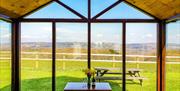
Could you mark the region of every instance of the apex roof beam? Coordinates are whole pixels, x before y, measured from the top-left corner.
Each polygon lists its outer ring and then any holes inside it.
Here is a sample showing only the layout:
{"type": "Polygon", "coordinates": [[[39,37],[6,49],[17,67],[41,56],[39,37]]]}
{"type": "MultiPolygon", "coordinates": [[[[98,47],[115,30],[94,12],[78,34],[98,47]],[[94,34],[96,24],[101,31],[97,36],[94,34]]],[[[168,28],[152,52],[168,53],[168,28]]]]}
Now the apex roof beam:
{"type": "Polygon", "coordinates": [[[124,1],[125,3],[131,6],[144,13],[150,16],[159,21],[162,20],[157,17],[153,15],[142,9],[130,3],[125,0],[124,1]]]}
{"type": "Polygon", "coordinates": [[[73,13],[83,19],[87,20],[87,18],[82,15],[70,7],[58,0],[52,0],[58,3],[59,4],[73,13]]]}
{"type": "Polygon", "coordinates": [[[125,0],[118,0],[118,1],[114,3],[102,11],[92,18],[92,20],[96,19],[105,13],[109,10],[116,6],[123,1],[125,0]]]}
{"type": "Polygon", "coordinates": [[[40,9],[53,2],[53,0],[50,1],[40,6],[35,9],[31,10],[33,11],[28,12],[25,14],[17,18],[20,19],[27,16],[40,9]]]}

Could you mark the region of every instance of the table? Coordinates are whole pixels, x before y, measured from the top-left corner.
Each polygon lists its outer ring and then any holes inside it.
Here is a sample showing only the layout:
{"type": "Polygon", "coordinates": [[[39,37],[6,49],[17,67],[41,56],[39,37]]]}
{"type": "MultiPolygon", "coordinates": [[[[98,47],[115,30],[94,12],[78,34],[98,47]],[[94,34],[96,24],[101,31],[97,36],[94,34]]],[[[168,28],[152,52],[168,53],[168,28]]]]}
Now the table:
{"type": "Polygon", "coordinates": [[[64,90],[65,91],[112,91],[111,87],[110,87],[109,83],[105,82],[96,82],[96,85],[93,89],[91,85],[90,89],[88,89],[87,83],[83,82],[68,82],[65,87],[64,90]]]}
{"type": "MultiPolygon", "coordinates": [[[[96,76],[102,76],[106,74],[122,74],[122,72],[113,72],[111,71],[115,71],[119,70],[119,71],[122,69],[118,68],[111,68],[99,67],[95,67],[96,72],[96,76]]],[[[132,77],[140,77],[140,71],[142,71],[142,69],[132,68],[128,68],[130,69],[127,69],[126,75],[130,75],[132,77]]]]}
{"type": "MultiPolygon", "coordinates": [[[[111,68],[99,67],[95,67],[96,73],[96,77],[94,78],[100,82],[100,80],[122,80],[122,77],[119,76],[119,74],[122,74],[122,72],[118,72],[116,71],[121,71],[121,69],[119,68],[111,68]],[[106,74],[113,74],[113,77],[112,75],[110,76],[103,76],[106,74]],[[118,75],[118,76],[114,76],[114,75],[118,75]],[[114,72],[115,71],[117,72],[114,72]]],[[[135,80],[139,80],[141,87],[142,85],[142,83],[144,79],[147,79],[145,77],[141,77],[140,72],[143,70],[135,68],[129,68],[131,69],[127,69],[126,75],[129,75],[129,77],[126,77],[126,80],[130,80],[131,81],[135,80]]]]}

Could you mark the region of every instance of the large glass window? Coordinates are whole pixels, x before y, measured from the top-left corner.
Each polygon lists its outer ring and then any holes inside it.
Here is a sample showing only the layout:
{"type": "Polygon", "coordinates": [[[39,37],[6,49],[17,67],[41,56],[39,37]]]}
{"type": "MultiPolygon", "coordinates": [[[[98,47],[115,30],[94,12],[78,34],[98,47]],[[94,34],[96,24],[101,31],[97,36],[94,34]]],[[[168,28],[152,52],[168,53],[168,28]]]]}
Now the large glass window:
{"type": "Polygon", "coordinates": [[[7,22],[0,20],[0,91],[10,91],[11,85],[10,86],[11,82],[11,24],[7,22]]]}
{"type": "Polygon", "coordinates": [[[21,68],[21,90],[24,91],[51,91],[51,82],[52,66],[52,24],[50,23],[21,23],[21,68]]]}
{"type": "MultiPolygon", "coordinates": [[[[62,91],[68,82],[87,82],[87,77],[82,70],[87,69],[88,64],[88,37],[91,37],[91,49],[90,56],[91,68],[94,68],[96,72],[96,81],[109,82],[113,91],[122,91],[122,66],[126,67],[126,90],[131,91],[157,91],[156,83],[160,78],[157,79],[157,52],[157,23],[141,23],[137,23],[139,18],[146,22],[146,19],[153,19],[153,18],[134,8],[126,2],[122,2],[118,5],[114,6],[118,0],[91,0],[91,18],[100,13],[101,16],[97,17],[97,21],[93,19],[87,19],[87,22],[80,23],[81,19],[80,14],[86,17],[88,16],[88,0],[58,0],[61,2],[55,1],[44,7],[38,11],[25,17],[24,22],[29,18],[34,18],[34,21],[39,20],[42,22],[34,23],[21,23],[20,48],[21,57],[20,64],[20,69],[19,69],[21,81],[20,83],[22,91],[52,91],[52,26],[52,22],[56,22],[56,72],[56,91],[62,91]],[[125,59],[126,65],[122,65],[122,23],[117,23],[118,20],[136,20],[135,23],[125,22],[126,26],[125,30],[126,32],[126,61],[125,59]],[[90,28],[91,36],[88,36],[88,29],[87,23],[90,22],[91,24],[90,28]],[[75,21],[72,23],[63,23],[60,19],[66,21],[66,19],[75,21]],[[43,23],[41,19],[45,19],[45,21],[49,21],[51,23],[43,23]],[[106,21],[106,23],[96,23],[102,20],[106,21]],[[60,2],[66,4],[61,6],[60,2]],[[101,13],[104,9],[108,11],[101,13]],[[111,23],[114,19],[115,23],[111,23]],[[57,23],[57,20],[62,23],[57,23]],[[110,6],[109,10],[107,8],[110,6]]],[[[166,62],[165,66],[166,70],[165,72],[166,76],[166,91],[179,91],[180,83],[180,21],[167,24],[166,29],[167,40],[166,43],[166,62]]],[[[11,47],[12,40],[11,37],[11,24],[0,19],[0,91],[11,91],[11,60],[12,62],[11,56],[12,52],[11,47]]],[[[23,6],[19,7],[23,9],[23,6]]]]}
{"type": "Polygon", "coordinates": [[[114,3],[118,1],[119,0],[91,0],[91,13],[92,17],[96,15],[100,12],[102,11],[114,3]]]}
{"type": "Polygon", "coordinates": [[[63,91],[63,90],[65,86],[68,82],[81,82],[86,81],[86,76],[82,70],[87,68],[87,24],[85,23],[56,23],[56,90],[59,91],[63,91]]]}
{"type": "MultiPolygon", "coordinates": [[[[93,23],[91,27],[91,63],[92,68],[95,68],[97,72],[97,68],[106,68],[113,69],[115,70],[110,70],[106,73],[122,73],[122,24],[120,23],[93,23]]],[[[118,79],[113,81],[111,80],[102,80],[100,79],[101,82],[105,81],[109,81],[113,90],[114,91],[118,91],[122,90],[122,81],[122,74],[106,74],[102,76],[103,77],[116,77],[120,78],[118,81],[118,79]]],[[[96,78],[100,77],[100,75],[96,74],[96,78]]],[[[104,72],[104,70],[101,71],[104,72]]]]}
{"type": "MultiPolygon", "coordinates": [[[[27,16],[24,18],[77,18],[75,19],[81,18],[77,16],[62,6],[57,3],[54,2],[45,7],[39,10],[38,11],[27,16]]],[[[68,1],[70,0],[66,0],[68,1]]]]}
{"type": "Polygon", "coordinates": [[[87,17],[87,13],[88,9],[87,10],[88,3],[87,5],[88,0],[58,0],[60,1],[67,5],[75,10],[79,13],[82,14],[82,15],[87,17]],[[81,6],[79,7],[76,6],[81,6]]]}
{"type": "Polygon", "coordinates": [[[157,43],[156,44],[157,28],[156,23],[127,23],[126,28],[126,87],[127,85],[126,89],[129,91],[133,91],[136,89],[137,91],[141,91],[142,89],[148,91],[156,91],[156,75],[157,71],[156,62],[156,51],[157,51],[156,47],[157,43]]]}
{"type": "MultiPolygon", "coordinates": [[[[136,9],[132,7],[124,2],[122,2],[116,6],[108,11],[106,13],[99,17],[99,19],[153,19],[153,18],[136,9]]],[[[100,0],[95,0],[98,1],[102,1],[100,0]]],[[[111,2],[113,1],[111,0],[110,0],[111,2]]],[[[99,6],[98,4],[97,6],[99,6]]]]}
{"type": "Polygon", "coordinates": [[[166,36],[167,41],[166,44],[167,42],[166,46],[167,44],[166,51],[166,67],[165,65],[166,69],[166,91],[177,91],[179,90],[180,82],[180,78],[179,80],[180,74],[180,21],[178,21],[176,22],[167,24],[167,30],[166,34],[167,38],[166,36]]]}

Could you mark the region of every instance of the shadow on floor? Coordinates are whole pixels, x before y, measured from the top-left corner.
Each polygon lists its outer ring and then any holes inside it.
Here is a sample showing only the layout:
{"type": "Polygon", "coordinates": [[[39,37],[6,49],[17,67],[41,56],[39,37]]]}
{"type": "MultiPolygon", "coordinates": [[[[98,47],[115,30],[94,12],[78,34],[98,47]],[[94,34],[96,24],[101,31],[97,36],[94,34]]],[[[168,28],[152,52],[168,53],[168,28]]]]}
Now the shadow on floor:
{"type": "MultiPolygon", "coordinates": [[[[22,81],[21,82],[21,91],[51,91],[51,86],[52,82],[51,77],[45,77],[47,78],[42,78],[30,79],[26,79],[22,81]]],[[[70,77],[66,76],[58,76],[60,77],[56,77],[56,91],[63,91],[64,88],[67,82],[80,82],[84,81],[83,78],[70,77]]],[[[105,81],[101,81],[104,82],[109,82],[113,90],[114,91],[122,91],[121,84],[122,86],[121,82],[105,81]]],[[[10,85],[9,85],[5,87],[1,89],[0,90],[1,91],[9,91],[11,87],[10,85]]]]}

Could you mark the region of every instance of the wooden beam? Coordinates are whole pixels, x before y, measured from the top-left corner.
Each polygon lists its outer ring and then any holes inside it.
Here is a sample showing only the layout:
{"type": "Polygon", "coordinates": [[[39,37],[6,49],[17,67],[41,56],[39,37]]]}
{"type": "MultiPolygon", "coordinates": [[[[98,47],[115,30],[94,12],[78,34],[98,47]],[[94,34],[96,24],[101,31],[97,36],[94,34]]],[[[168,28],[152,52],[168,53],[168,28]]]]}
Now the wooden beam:
{"type": "Polygon", "coordinates": [[[56,91],[56,22],[52,22],[52,91],[56,91]]]}
{"type": "Polygon", "coordinates": [[[117,23],[125,21],[125,22],[132,23],[154,23],[159,22],[153,19],[94,19],[96,20],[92,20],[91,22],[96,23],[116,23],[117,21],[117,23]]]}
{"type": "Polygon", "coordinates": [[[88,49],[87,52],[88,50],[88,67],[90,70],[91,66],[91,0],[88,0],[88,47],[87,45],[88,49]]]}
{"type": "Polygon", "coordinates": [[[87,20],[79,19],[61,19],[57,18],[57,19],[52,18],[54,19],[40,18],[29,18],[27,19],[20,19],[21,22],[54,22],[52,21],[59,22],[70,22],[74,23],[72,22],[77,23],[85,23],[86,22],[87,24],[87,20]]]}
{"type": "Polygon", "coordinates": [[[20,91],[20,25],[19,21],[15,20],[13,20],[12,27],[12,63],[11,63],[12,65],[11,70],[12,68],[11,79],[11,90],[14,91],[20,91]]]}
{"type": "MultiPolygon", "coordinates": [[[[90,19],[91,23],[119,23],[124,21],[130,23],[156,23],[159,21],[152,19],[98,19],[92,20],[91,18],[91,21],[90,19]]],[[[64,18],[60,19],[58,18],[54,19],[40,18],[30,18],[26,19],[20,19],[21,22],[54,22],[52,21],[59,22],[68,22],[83,23],[87,23],[88,21],[89,20],[78,19],[62,19],[64,18]]]]}
{"type": "Polygon", "coordinates": [[[159,21],[157,28],[158,28],[157,31],[157,91],[165,91],[165,67],[166,51],[166,26],[165,21],[161,21],[160,23],[159,21]]]}
{"type": "Polygon", "coordinates": [[[111,9],[116,6],[123,1],[125,0],[118,0],[118,1],[111,5],[105,9],[103,10],[92,18],[92,20],[96,19],[111,9]]]}
{"type": "Polygon", "coordinates": [[[123,27],[122,32],[122,66],[123,72],[122,70],[123,75],[122,84],[122,91],[126,91],[126,23],[124,20],[122,24],[123,24],[122,27],[123,25],[122,29],[123,27]]]}

